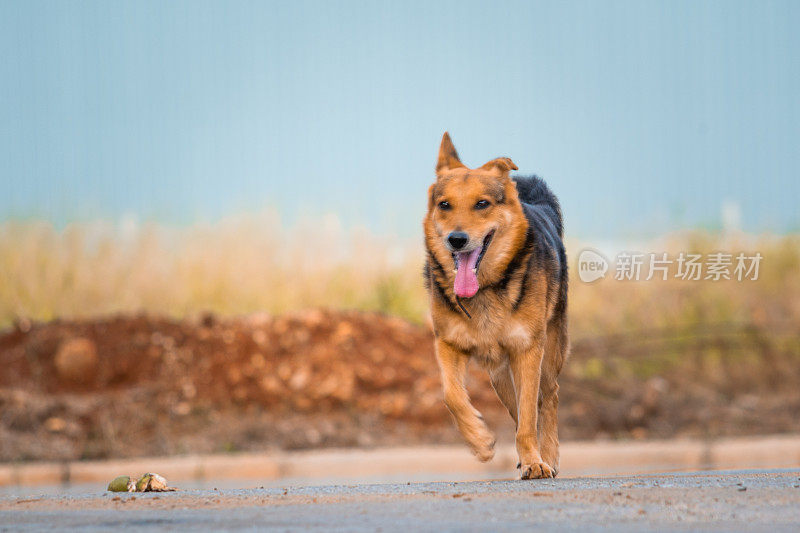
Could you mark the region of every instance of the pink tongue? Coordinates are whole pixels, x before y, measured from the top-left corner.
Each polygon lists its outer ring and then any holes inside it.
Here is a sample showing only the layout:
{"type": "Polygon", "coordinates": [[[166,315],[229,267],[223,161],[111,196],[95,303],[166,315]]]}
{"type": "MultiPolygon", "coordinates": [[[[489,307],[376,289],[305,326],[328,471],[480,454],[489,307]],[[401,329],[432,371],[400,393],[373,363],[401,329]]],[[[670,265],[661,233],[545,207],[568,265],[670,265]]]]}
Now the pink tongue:
{"type": "Polygon", "coordinates": [[[478,248],[470,252],[464,253],[458,253],[458,269],[456,273],[454,284],[454,291],[457,296],[468,298],[474,296],[478,291],[479,287],[477,277],[473,270],[476,266],[479,255],[481,250],[478,248]]]}

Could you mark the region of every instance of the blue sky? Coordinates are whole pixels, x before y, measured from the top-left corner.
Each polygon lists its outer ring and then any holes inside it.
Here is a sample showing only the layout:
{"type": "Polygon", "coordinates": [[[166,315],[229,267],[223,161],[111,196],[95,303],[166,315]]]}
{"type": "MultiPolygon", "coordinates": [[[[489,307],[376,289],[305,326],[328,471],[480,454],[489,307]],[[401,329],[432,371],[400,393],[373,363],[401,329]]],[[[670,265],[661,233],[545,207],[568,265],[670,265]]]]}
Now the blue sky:
{"type": "Polygon", "coordinates": [[[497,155],[511,156],[522,171],[542,174],[563,202],[569,233],[590,239],[650,235],[681,228],[716,225],[724,201],[740,204],[743,227],[751,231],[795,231],[800,229],[800,175],[800,2],[279,2],[1,2],[0,10],[0,219],[36,217],[63,222],[128,217],[182,224],[215,220],[229,214],[276,208],[289,220],[317,213],[336,213],[348,224],[366,225],[380,232],[410,236],[418,232],[441,133],[447,128],[467,165],[478,165],[497,155]]]}

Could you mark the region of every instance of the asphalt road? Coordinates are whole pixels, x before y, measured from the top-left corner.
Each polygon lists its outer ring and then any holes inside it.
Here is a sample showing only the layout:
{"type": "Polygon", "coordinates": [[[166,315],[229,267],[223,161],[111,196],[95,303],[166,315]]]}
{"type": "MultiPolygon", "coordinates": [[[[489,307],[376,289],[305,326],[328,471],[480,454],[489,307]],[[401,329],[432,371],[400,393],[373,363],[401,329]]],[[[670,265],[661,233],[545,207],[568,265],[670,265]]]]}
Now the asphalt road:
{"type": "Polygon", "coordinates": [[[800,531],[800,471],[782,470],[671,474],[605,478],[582,478],[524,481],[490,481],[320,486],[254,489],[184,490],[174,493],[119,494],[101,493],[0,496],[0,531],[92,529],[118,531],[129,528],[240,530],[244,529],[370,531],[519,531],[534,525],[547,531],[634,531],[638,530],[723,531],[800,531]]]}

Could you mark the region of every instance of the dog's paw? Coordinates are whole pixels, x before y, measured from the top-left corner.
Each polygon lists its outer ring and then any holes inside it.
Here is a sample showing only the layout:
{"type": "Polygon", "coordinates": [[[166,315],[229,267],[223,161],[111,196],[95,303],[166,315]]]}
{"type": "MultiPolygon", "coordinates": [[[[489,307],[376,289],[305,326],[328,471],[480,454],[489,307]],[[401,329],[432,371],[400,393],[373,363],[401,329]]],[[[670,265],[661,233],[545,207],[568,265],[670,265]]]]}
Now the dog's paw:
{"type": "Polygon", "coordinates": [[[490,431],[486,431],[485,433],[481,434],[471,446],[473,454],[477,457],[479,461],[484,462],[490,461],[494,457],[495,453],[494,447],[495,445],[495,438],[490,431]]]}
{"type": "Polygon", "coordinates": [[[482,462],[487,462],[494,458],[495,452],[493,446],[491,447],[477,449],[473,448],[472,453],[476,456],[478,460],[482,462]]]}
{"type": "Polygon", "coordinates": [[[542,462],[538,462],[526,465],[520,465],[520,479],[524,480],[531,479],[553,478],[556,476],[556,472],[546,463],[542,462]]]}
{"type": "MultiPolygon", "coordinates": [[[[549,467],[552,471],[552,478],[556,478],[557,477],[559,472],[559,468],[558,464],[555,464],[549,467]]],[[[517,470],[521,468],[521,463],[518,463],[516,466],[517,470]]],[[[547,462],[542,462],[544,463],[542,464],[549,465],[549,463],[547,462]]]]}

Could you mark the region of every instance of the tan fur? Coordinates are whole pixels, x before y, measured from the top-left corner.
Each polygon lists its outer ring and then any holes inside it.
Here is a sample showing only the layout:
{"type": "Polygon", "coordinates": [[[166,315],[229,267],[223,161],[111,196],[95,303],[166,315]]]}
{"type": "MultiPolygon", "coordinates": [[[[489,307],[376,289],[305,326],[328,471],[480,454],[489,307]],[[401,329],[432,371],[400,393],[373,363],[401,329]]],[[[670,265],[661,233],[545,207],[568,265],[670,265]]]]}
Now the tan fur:
{"type": "MultiPolygon", "coordinates": [[[[567,342],[560,316],[554,318],[555,292],[544,275],[528,275],[525,282],[525,268],[521,268],[509,281],[504,294],[482,289],[473,297],[462,301],[468,308],[471,318],[431,292],[431,313],[435,336],[436,353],[441,373],[445,402],[465,440],[479,459],[485,462],[493,457],[494,437],[469,399],[465,386],[467,362],[473,358],[488,370],[494,389],[516,423],[516,444],[523,478],[555,477],[559,461],[557,427],[558,386],[556,381],[566,354],[567,342]],[[527,283],[521,304],[515,310],[509,302],[522,294],[523,282],[527,283]]],[[[449,136],[446,132],[441,144],[437,166],[437,181],[429,188],[428,211],[424,221],[425,242],[428,252],[444,269],[430,273],[430,284],[437,283],[453,302],[454,261],[443,241],[451,231],[466,231],[471,239],[481,240],[492,230],[494,235],[478,270],[479,287],[490,287],[501,279],[512,258],[523,246],[529,226],[509,172],[517,168],[509,158],[495,159],[476,169],[469,169],[461,162],[449,136]],[[491,207],[481,210],[474,209],[475,202],[483,199],[490,200],[491,207]],[[446,211],[436,207],[445,198],[452,207],[446,211]]]]}

